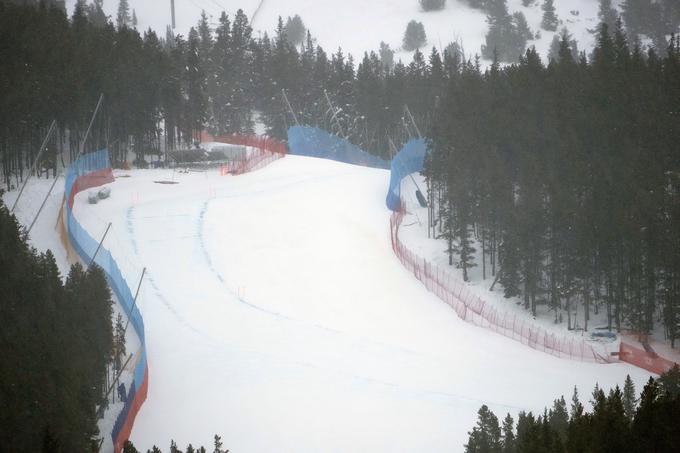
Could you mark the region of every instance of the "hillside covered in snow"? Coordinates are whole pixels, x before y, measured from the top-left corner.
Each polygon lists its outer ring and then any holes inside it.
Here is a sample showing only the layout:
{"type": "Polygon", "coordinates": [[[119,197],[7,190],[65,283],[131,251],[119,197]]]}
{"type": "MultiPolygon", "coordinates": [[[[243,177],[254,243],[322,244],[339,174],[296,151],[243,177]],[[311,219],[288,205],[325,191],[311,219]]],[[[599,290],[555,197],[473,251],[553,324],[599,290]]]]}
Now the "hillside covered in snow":
{"type": "MultiPolygon", "coordinates": [[[[452,42],[459,42],[470,57],[480,53],[488,28],[486,12],[470,7],[468,0],[447,0],[444,10],[424,12],[417,0],[384,0],[368,2],[361,0],[244,0],[236,1],[216,0],[175,0],[177,33],[187,35],[190,28],[198,22],[201,11],[205,11],[213,26],[217,25],[222,10],[232,17],[240,7],[252,21],[255,37],[266,32],[271,36],[275,31],[279,15],[285,20],[289,16],[299,15],[320,46],[333,53],[340,47],[359,61],[364,52],[378,49],[381,41],[386,43],[393,49],[400,49],[405,29],[409,21],[414,20],[423,23],[427,37],[426,49],[433,47],[442,49],[452,42]]],[[[590,50],[594,43],[594,30],[598,22],[598,0],[555,0],[556,13],[559,21],[558,31],[554,32],[541,29],[542,11],[542,0],[536,0],[529,6],[523,6],[523,0],[508,0],[508,13],[522,12],[526,17],[528,25],[533,32],[541,32],[537,39],[529,41],[528,45],[535,45],[540,54],[546,58],[553,38],[565,26],[578,43],[579,49],[590,50]]],[[[138,28],[142,30],[151,27],[164,37],[167,25],[171,23],[170,2],[152,2],[145,0],[129,0],[130,6],[139,18],[138,28]]],[[[103,5],[105,13],[115,20],[117,1],[105,0],[103,5]]],[[[397,57],[410,62],[412,52],[399,51],[397,57]]],[[[75,0],[68,0],[67,6],[72,13],[75,0]]]]}

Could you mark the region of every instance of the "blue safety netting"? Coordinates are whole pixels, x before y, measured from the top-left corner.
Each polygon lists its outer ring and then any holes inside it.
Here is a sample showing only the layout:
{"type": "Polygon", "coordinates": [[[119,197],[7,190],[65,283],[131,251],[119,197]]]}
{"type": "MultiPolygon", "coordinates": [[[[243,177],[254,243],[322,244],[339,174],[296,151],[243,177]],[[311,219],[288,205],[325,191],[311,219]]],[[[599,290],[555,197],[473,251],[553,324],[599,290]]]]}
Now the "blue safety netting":
{"type": "MultiPolygon", "coordinates": [[[[85,187],[93,187],[104,182],[110,182],[107,178],[103,178],[97,175],[101,171],[110,169],[108,150],[104,149],[93,153],[83,155],[71,164],[66,173],[65,193],[66,197],[66,219],[69,241],[84,263],[90,263],[99,244],[78,221],[72,211],[71,201],[76,192],[85,187]]],[[[144,323],[140,312],[134,304],[133,294],[118,264],[108,249],[103,245],[97,254],[95,261],[103,270],[110,286],[130,320],[130,323],[137,334],[141,345],[139,358],[135,365],[133,381],[129,389],[124,409],[118,416],[111,434],[114,442],[127,419],[137,393],[144,383],[147,366],[147,361],[145,344],[144,323]]]]}
{"type": "Polygon", "coordinates": [[[318,128],[303,126],[294,126],[288,129],[288,138],[289,154],[296,155],[328,159],[346,163],[376,168],[389,169],[389,162],[366,152],[342,138],[330,134],[318,128]]]}
{"type": "Polygon", "coordinates": [[[423,139],[413,139],[406,144],[399,153],[395,155],[391,163],[391,172],[389,188],[386,200],[387,206],[390,210],[396,211],[401,208],[401,192],[400,188],[402,179],[413,173],[422,171],[424,167],[424,161],[427,149],[427,142],[423,139]]]}
{"type": "Polygon", "coordinates": [[[65,184],[65,192],[66,200],[71,200],[71,193],[78,178],[98,171],[110,168],[109,152],[106,148],[98,151],[82,155],[69,166],[66,173],[65,184]]]}

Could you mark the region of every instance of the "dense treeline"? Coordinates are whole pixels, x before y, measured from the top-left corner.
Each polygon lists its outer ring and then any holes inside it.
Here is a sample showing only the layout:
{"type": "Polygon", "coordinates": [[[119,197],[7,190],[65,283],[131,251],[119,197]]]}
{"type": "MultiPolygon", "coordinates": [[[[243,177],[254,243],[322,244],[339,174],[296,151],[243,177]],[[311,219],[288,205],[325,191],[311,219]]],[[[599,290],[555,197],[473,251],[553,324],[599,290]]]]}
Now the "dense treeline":
{"type": "Polygon", "coordinates": [[[528,50],[519,64],[502,69],[494,64],[485,74],[469,64],[450,83],[432,135],[432,150],[427,167],[437,205],[434,215],[440,222],[437,233],[448,240],[451,259],[466,272],[473,265],[483,266],[484,275],[499,273],[506,297],[521,296],[534,314],[541,303],[554,310],[557,323],[564,309],[569,319],[578,306],[583,306],[586,331],[590,312],[606,309],[610,328],[628,328],[648,334],[658,319],[662,320],[671,341],[680,335],[680,84],[680,44],[673,38],[663,59],[653,49],[644,54],[637,45],[630,46],[620,25],[611,33],[603,23],[591,59],[574,61],[567,37],[562,40],[558,57],[546,67],[533,49],[528,50]],[[480,262],[474,263],[473,239],[478,239],[482,252],[480,262]]]}
{"type": "Polygon", "coordinates": [[[428,63],[419,51],[410,65],[393,62],[394,51],[384,44],[379,54],[367,54],[359,66],[340,49],[331,56],[315,43],[310,33],[299,46],[287,37],[287,28],[280,19],[275,36],[254,37],[246,15],[240,10],[233,18],[223,13],[214,29],[204,14],[186,38],[168,32],[163,40],[150,30],[141,34],[123,21],[116,28],[103,14],[101,0],[89,4],[79,0],[70,19],[60,7],[41,2],[39,7],[0,0],[0,106],[0,155],[6,187],[17,186],[37,154],[38,148],[53,118],[59,126],[38,169],[53,169],[76,156],[101,93],[105,99],[85,145],[85,152],[108,145],[115,162],[127,161],[127,150],[142,154],[159,154],[164,149],[190,145],[204,127],[214,133],[253,133],[255,112],[260,113],[270,135],[283,139],[294,118],[281,93],[285,89],[299,122],[323,127],[381,155],[393,153],[390,138],[399,145],[408,135],[403,126],[403,105],[409,103],[418,120],[428,125],[433,102],[444,86],[444,71],[459,66],[461,53],[458,48],[445,59],[434,49],[428,63]]]}
{"type": "Polygon", "coordinates": [[[98,434],[96,408],[103,400],[108,365],[112,361],[113,338],[111,297],[103,272],[96,265],[85,271],[80,265],[73,265],[64,283],[51,252],[39,253],[29,247],[17,222],[0,200],[0,347],[2,354],[0,365],[0,451],[15,452],[23,451],[76,452],[92,451],[92,440],[98,434]]]}
{"type": "Polygon", "coordinates": [[[111,23],[103,20],[101,9],[79,0],[69,21],[62,8],[42,2],[36,7],[0,1],[0,106],[0,151],[5,182],[8,188],[19,180],[32,162],[52,120],[57,120],[58,130],[49,145],[41,166],[56,171],[58,160],[76,155],[100,95],[105,94],[103,106],[93,125],[85,151],[108,146],[115,161],[125,161],[127,148],[146,153],[158,153],[161,148],[161,136],[171,147],[182,141],[188,143],[201,130],[204,110],[196,93],[201,91],[191,61],[195,45],[177,36],[166,49],[153,31],[147,31],[142,38],[136,30],[123,26],[116,30],[111,23]]]}
{"type": "Polygon", "coordinates": [[[553,406],[537,417],[533,413],[520,412],[516,423],[509,413],[500,424],[495,414],[484,405],[479,410],[477,424],[469,434],[469,439],[465,447],[465,453],[552,453],[571,452],[594,453],[617,453],[621,452],[642,453],[653,452],[657,453],[676,452],[680,443],[680,432],[677,428],[677,422],[680,417],[680,370],[677,366],[657,379],[651,377],[638,398],[629,376],[622,391],[618,386],[607,394],[596,385],[592,395],[592,412],[586,412],[575,388],[569,408],[564,397],[554,401],[553,406]]]}

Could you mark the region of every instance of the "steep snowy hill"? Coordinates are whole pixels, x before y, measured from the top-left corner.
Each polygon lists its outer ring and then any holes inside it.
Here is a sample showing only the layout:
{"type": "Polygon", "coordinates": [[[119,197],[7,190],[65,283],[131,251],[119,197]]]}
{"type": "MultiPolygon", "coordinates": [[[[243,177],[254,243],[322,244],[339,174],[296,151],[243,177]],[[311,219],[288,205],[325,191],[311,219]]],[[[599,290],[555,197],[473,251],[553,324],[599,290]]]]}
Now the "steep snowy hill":
{"type": "MultiPolygon", "coordinates": [[[[480,11],[470,8],[465,0],[448,0],[445,10],[434,12],[423,12],[417,0],[377,0],[368,2],[363,0],[176,0],[177,33],[186,34],[191,26],[197,23],[201,10],[205,10],[215,25],[222,9],[232,16],[241,7],[253,21],[255,35],[266,31],[271,35],[275,29],[279,16],[286,17],[299,14],[318,42],[328,51],[335,52],[340,46],[345,53],[351,53],[357,61],[365,51],[376,50],[382,40],[395,49],[400,49],[404,31],[408,22],[413,19],[423,22],[428,39],[427,48],[435,47],[442,48],[456,39],[462,43],[467,54],[472,55],[479,53],[487,30],[486,15],[480,11]]],[[[560,30],[565,25],[577,40],[580,49],[591,49],[595,36],[587,30],[597,27],[598,0],[554,0],[558,17],[561,21],[560,30]]],[[[135,9],[138,17],[140,30],[152,27],[164,37],[166,25],[170,23],[170,1],[129,0],[130,7],[135,9]]],[[[535,0],[533,6],[527,7],[522,6],[522,0],[507,0],[510,12],[521,11],[526,15],[529,25],[534,32],[540,30],[542,0],[535,0]]],[[[541,38],[532,42],[542,55],[546,56],[554,33],[541,30],[541,38]]],[[[105,12],[115,18],[118,0],[104,0],[105,12]]],[[[410,61],[410,54],[401,52],[397,55],[406,61],[410,61]]],[[[76,0],[70,0],[66,2],[71,12],[76,0]]]]}

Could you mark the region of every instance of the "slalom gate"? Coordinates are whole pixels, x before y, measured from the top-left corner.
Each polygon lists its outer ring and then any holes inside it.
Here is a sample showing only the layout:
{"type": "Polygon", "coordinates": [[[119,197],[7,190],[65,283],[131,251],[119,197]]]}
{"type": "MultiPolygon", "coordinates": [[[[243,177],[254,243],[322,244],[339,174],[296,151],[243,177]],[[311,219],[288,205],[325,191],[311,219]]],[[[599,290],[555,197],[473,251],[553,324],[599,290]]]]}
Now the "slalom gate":
{"type": "MultiPolygon", "coordinates": [[[[149,378],[145,343],[144,324],[141,314],[133,302],[133,292],[124,277],[118,264],[109,250],[102,246],[97,254],[95,261],[104,271],[108,282],[125,312],[140,341],[140,351],[135,355],[134,374],[123,409],[118,415],[111,434],[115,452],[121,451],[124,442],[129,438],[135,418],[146,398],[149,378]]],[[[80,224],[73,213],[74,199],[75,195],[84,190],[114,181],[109,159],[108,150],[104,149],[96,152],[83,155],[71,164],[67,170],[65,187],[66,213],[65,218],[69,241],[85,264],[90,262],[99,244],[80,224]]]]}
{"type": "Polygon", "coordinates": [[[235,134],[219,136],[213,136],[204,131],[201,135],[201,140],[248,147],[245,158],[239,159],[235,159],[220,166],[220,173],[223,177],[228,174],[238,175],[253,171],[262,168],[279,159],[285,157],[287,151],[286,144],[273,138],[262,136],[248,136],[235,134]]]}

